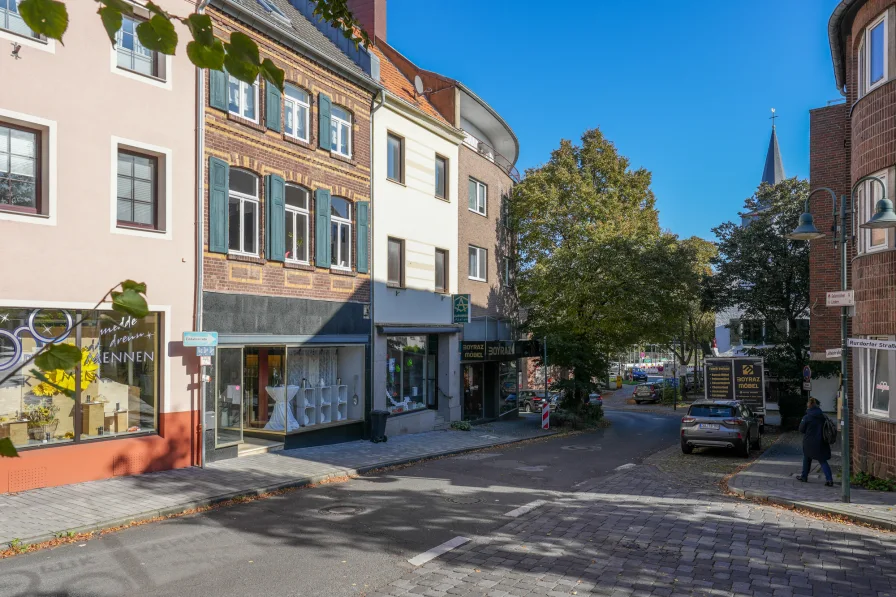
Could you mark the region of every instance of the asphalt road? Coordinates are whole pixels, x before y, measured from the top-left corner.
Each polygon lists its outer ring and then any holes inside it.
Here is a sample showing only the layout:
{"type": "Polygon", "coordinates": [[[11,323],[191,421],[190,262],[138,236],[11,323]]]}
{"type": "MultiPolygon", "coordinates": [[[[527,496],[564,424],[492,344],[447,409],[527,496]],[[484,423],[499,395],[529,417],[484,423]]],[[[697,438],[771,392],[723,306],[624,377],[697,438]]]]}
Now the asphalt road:
{"type": "Polygon", "coordinates": [[[678,419],[659,414],[608,412],[612,427],[567,438],[551,439],[436,460],[414,466],[195,515],[137,527],[77,545],[70,545],[0,561],[0,596],[185,596],[357,596],[383,586],[414,569],[406,560],[455,537],[485,535],[509,521],[505,513],[536,500],[547,499],[613,472],[620,466],[635,462],[677,441],[678,419]]]}

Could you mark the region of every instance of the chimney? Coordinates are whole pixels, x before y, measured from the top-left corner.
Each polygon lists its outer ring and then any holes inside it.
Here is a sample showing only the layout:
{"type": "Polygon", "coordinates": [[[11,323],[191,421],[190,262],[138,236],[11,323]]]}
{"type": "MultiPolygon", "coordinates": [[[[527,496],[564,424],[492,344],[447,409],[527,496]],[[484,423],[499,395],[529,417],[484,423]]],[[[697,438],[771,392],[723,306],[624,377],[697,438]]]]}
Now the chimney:
{"type": "Polygon", "coordinates": [[[347,0],[347,6],[357,20],[365,30],[374,44],[377,37],[387,42],[386,31],[386,6],[387,0],[347,0]]]}

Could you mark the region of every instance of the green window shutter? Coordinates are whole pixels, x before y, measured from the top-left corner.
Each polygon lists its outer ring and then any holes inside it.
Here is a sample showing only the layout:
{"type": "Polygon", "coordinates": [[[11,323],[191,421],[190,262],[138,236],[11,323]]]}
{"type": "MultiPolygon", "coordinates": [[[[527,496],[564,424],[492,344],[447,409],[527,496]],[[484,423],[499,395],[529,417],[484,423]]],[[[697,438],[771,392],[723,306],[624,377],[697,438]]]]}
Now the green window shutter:
{"type": "Polygon", "coordinates": [[[228,250],[228,209],[229,187],[229,164],[217,158],[209,157],[209,239],[208,243],[210,252],[226,254],[228,250]]]}
{"type": "Polygon", "coordinates": [[[265,180],[265,213],[266,221],[265,248],[267,259],[274,261],[283,261],[285,254],[285,182],[283,178],[277,175],[266,175],[265,180]]]}
{"type": "Polygon", "coordinates": [[[477,184],[473,179],[469,179],[469,195],[468,200],[469,208],[475,211],[479,210],[478,209],[477,184]]]}
{"type": "Polygon", "coordinates": [[[330,268],[331,264],[330,245],[330,191],[325,189],[316,189],[315,194],[315,262],[318,267],[330,268]]]}
{"type": "Polygon", "coordinates": [[[266,124],[267,128],[275,131],[280,132],[281,128],[281,93],[275,86],[266,81],[265,83],[266,95],[265,104],[266,124]]]}
{"type": "Polygon", "coordinates": [[[222,110],[227,110],[227,80],[228,76],[225,72],[217,70],[209,70],[209,106],[222,110]]]}
{"type": "Polygon", "coordinates": [[[356,264],[358,273],[369,273],[369,268],[368,248],[369,244],[369,201],[359,201],[355,203],[357,211],[357,262],[356,264]]]}
{"type": "Polygon", "coordinates": [[[319,144],[322,149],[329,150],[331,149],[330,113],[331,109],[331,101],[329,97],[323,93],[319,93],[318,105],[319,109],[319,144]]]}

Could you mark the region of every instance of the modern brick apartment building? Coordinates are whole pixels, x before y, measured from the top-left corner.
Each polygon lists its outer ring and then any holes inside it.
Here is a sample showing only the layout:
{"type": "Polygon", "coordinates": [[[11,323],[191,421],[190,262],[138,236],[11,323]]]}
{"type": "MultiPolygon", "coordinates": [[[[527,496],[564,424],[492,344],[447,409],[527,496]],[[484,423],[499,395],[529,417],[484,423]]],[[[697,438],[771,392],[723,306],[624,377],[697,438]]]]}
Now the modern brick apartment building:
{"type": "Polygon", "coordinates": [[[283,446],[291,447],[361,437],[370,406],[368,386],[370,351],[370,253],[371,109],[378,90],[378,60],[312,16],[313,3],[305,0],[214,0],[207,10],[221,39],[238,30],[258,42],[262,58],[269,58],[286,71],[284,93],[262,80],[250,86],[222,72],[207,73],[204,82],[205,113],[204,160],[202,330],[219,332],[219,343],[210,382],[206,382],[205,452],[208,461],[283,446]]]}
{"type": "MultiPolygon", "coordinates": [[[[896,380],[896,269],[896,229],[865,230],[859,227],[873,216],[884,185],[888,199],[893,197],[896,178],[896,145],[892,142],[896,129],[896,34],[896,2],[889,0],[843,0],[836,8],[829,21],[829,38],[837,87],[846,101],[810,112],[810,153],[812,189],[826,186],[850,200],[845,229],[852,237],[848,245],[848,287],[855,290],[855,309],[850,321],[849,338],[877,340],[876,348],[850,348],[852,461],[855,469],[881,477],[896,478],[896,402],[890,391],[896,380]]],[[[826,292],[840,289],[839,250],[828,237],[811,241],[812,358],[823,358],[825,349],[840,347],[840,308],[824,306],[826,292]]],[[[831,199],[827,193],[815,193],[809,206],[819,230],[827,233],[833,223],[831,199]]]]}

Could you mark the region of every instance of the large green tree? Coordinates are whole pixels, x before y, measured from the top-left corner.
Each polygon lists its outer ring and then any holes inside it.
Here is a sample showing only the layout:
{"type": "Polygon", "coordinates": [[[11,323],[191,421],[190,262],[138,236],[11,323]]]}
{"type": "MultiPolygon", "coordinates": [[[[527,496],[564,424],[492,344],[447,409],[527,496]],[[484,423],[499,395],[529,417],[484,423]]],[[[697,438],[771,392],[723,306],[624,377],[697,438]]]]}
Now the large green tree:
{"type": "Polygon", "coordinates": [[[597,128],[583,133],[579,146],[564,139],[545,165],[527,171],[524,180],[514,188],[510,213],[511,225],[518,235],[519,265],[517,284],[520,302],[527,314],[525,328],[536,337],[547,339],[550,364],[569,369],[573,377],[563,384],[568,396],[581,398],[594,388],[592,379],[605,373],[607,356],[633,343],[641,334],[655,298],[650,292],[651,264],[640,260],[661,238],[650,173],[642,168],[632,169],[629,162],[597,128]]]}
{"type": "MultiPolygon", "coordinates": [[[[772,335],[778,342],[766,349],[753,349],[751,353],[765,358],[771,374],[783,385],[784,393],[781,404],[782,416],[798,416],[800,411],[800,384],[803,366],[809,362],[807,331],[797,322],[809,317],[809,242],[791,240],[786,237],[797,225],[809,191],[809,181],[791,178],[774,185],[762,184],[754,196],[745,201],[741,222],[727,222],[713,229],[718,241],[718,255],[712,260],[716,274],[708,278],[704,287],[707,304],[717,310],[736,308],[742,312],[742,318],[765,322],[767,339],[772,335]]],[[[820,375],[830,375],[835,366],[825,363],[816,363],[812,365],[820,375]]]]}

